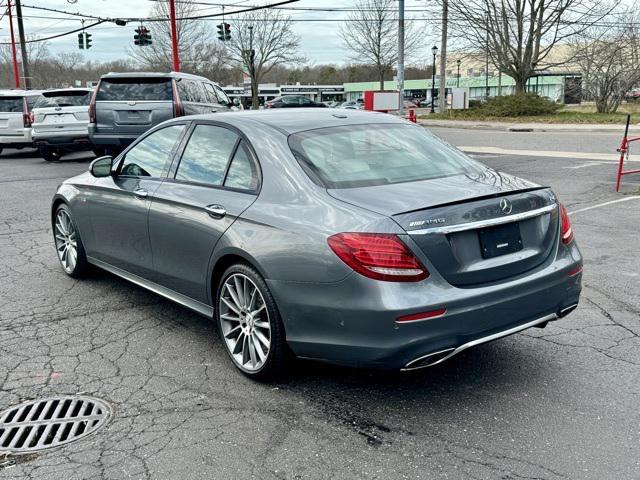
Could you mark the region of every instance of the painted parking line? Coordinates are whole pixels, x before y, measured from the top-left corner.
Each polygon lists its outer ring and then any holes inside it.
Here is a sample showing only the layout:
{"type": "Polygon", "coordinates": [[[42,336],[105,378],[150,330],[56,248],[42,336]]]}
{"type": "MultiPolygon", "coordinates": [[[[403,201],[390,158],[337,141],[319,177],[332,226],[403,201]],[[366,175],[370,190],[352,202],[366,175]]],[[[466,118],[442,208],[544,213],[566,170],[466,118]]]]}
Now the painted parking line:
{"type": "MultiPolygon", "coordinates": [[[[514,155],[555,158],[601,161],[607,163],[617,163],[619,160],[619,154],[613,153],[600,153],[578,152],[531,150],[507,149],[499,147],[483,146],[458,146],[457,148],[465,152],[485,154],[514,155]]],[[[640,158],[629,158],[625,162],[640,162],[640,158]]]]}
{"type": "Polygon", "coordinates": [[[594,161],[592,162],[587,162],[582,164],[571,166],[561,167],[564,169],[578,169],[596,166],[609,165],[610,163],[611,162],[594,161]]]}
{"type": "Polygon", "coordinates": [[[640,196],[630,196],[623,198],[614,200],[598,204],[588,207],[568,212],[569,215],[573,215],[594,209],[604,207],[610,205],[633,200],[639,200],[640,196]]]}

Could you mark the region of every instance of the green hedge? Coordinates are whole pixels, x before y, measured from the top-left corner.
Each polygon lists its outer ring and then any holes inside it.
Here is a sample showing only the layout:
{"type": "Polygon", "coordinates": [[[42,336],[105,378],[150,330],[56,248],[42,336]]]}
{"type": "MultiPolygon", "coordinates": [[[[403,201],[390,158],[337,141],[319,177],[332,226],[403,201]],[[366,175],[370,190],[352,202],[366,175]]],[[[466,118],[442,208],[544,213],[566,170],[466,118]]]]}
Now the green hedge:
{"type": "Polygon", "coordinates": [[[509,117],[528,116],[545,115],[554,113],[562,106],[544,97],[541,97],[534,93],[525,93],[515,95],[491,97],[485,102],[473,108],[474,111],[490,117],[509,117]]]}

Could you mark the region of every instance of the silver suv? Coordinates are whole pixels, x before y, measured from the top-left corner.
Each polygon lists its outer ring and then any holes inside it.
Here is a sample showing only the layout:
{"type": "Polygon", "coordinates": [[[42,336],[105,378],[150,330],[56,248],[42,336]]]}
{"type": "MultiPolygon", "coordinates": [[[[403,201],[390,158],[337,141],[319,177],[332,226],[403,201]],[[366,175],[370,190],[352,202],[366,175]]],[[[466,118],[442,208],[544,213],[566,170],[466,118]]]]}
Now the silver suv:
{"type": "Polygon", "coordinates": [[[203,77],[189,74],[173,72],[167,73],[136,73],[110,73],[102,76],[90,105],[89,114],[90,118],[89,129],[90,138],[96,147],[115,153],[121,151],[140,135],[152,127],[168,119],[186,115],[202,114],[229,110],[235,108],[233,103],[219,85],[203,77]]]}
{"type": "Polygon", "coordinates": [[[44,91],[34,105],[33,112],[32,135],[34,144],[39,150],[41,156],[48,161],[59,159],[65,152],[92,148],[88,133],[88,111],[92,88],[68,88],[44,91]]]}
{"type": "Polygon", "coordinates": [[[40,94],[40,91],[11,90],[0,91],[0,154],[4,148],[15,148],[32,147],[31,124],[30,110],[33,106],[40,94]]]}

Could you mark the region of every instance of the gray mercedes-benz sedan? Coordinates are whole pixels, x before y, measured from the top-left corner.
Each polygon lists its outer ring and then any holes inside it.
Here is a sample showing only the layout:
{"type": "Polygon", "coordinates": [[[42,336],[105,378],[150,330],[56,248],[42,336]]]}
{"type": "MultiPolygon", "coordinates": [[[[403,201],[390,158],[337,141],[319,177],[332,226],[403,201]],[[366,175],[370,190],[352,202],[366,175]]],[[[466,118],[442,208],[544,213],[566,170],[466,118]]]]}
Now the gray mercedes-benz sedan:
{"type": "Polygon", "coordinates": [[[293,355],[347,365],[408,370],[435,365],[468,348],[562,317],[577,307],[581,286],[582,259],[565,209],[549,188],[490,169],[436,138],[421,127],[389,115],[369,112],[302,109],[204,115],[172,119],[145,133],[116,158],[102,157],[93,161],[88,172],[65,181],[54,196],[51,211],[55,245],[64,272],[76,278],[84,274],[91,263],[216,320],[229,357],[243,373],[263,380],[283,371],[293,355]]]}

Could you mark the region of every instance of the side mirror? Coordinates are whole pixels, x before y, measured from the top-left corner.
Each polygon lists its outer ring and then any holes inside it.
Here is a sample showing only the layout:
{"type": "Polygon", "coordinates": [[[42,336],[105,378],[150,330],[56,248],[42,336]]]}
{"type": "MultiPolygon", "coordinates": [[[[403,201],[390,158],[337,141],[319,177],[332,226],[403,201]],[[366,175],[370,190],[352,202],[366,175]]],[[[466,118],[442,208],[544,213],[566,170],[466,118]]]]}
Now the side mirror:
{"type": "Polygon", "coordinates": [[[93,177],[99,178],[111,176],[112,170],[113,158],[110,156],[104,156],[94,159],[90,165],[89,170],[93,177]]]}
{"type": "Polygon", "coordinates": [[[236,107],[240,106],[240,100],[238,98],[234,98],[232,102],[236,107]]]}

